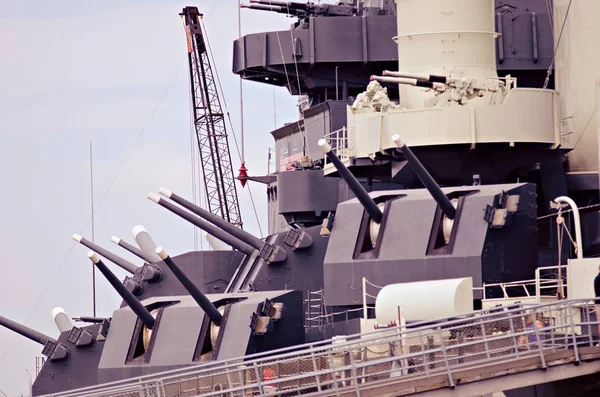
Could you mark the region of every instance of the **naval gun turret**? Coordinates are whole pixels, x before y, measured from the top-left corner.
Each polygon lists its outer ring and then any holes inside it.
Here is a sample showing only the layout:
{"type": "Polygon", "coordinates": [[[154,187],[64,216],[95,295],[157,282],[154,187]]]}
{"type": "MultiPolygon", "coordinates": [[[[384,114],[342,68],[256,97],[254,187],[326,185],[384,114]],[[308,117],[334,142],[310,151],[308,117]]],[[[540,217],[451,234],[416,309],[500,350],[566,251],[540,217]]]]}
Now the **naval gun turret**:
{"type": "Polygon", "coordinates": [[[122,297],[127,305],[114,312],[110,324],[110,329],[98,368],[98,382],[121,380],[125,375],[143,375],[188,365],[195,365],[205,361],[236,357],[279,348],[304,342],[302,291],[277,291],[224,294],[205,294],[166,252],[163,248],[157,247],[155,252],[161,260],[160,267],[170,271],[164,273],[167,277],[173,275],[184,288],[186,295],[156,296],[140,300],[121,283],[95,252],[89,251],[88,256],[122,297]]]}
{"type": "Polygon", "coordinates": [[[60,333],[56,339],[0,315],[0,325],[13,331],[43,346],[41,354],[48,357],[36,378],[32,386],[33,395],[49,394],[97,384],[97,368],[103,348],[104,338],[107,334],[109,323],[104,320],[100,323],[80,328],[73,325],[62,308],[56,308],[52,310],[52,315],[60,333]]]}
{"type": "Polygon", "coordinates": [[[303,291],[306,300],[310,291],[319,291],[322,286],[322,259],[328,239],[320,234],[321,226],[301,227],[271,235],[262,240],[195,205],[184,198],[162,187],[159,191],[163,198],[151,193],[148,198],[235,248],[245,255],[225,291],[231,293],[246,291],[259,291],[283,289],[298,289],[303,291]]]}
{"type": "Polygon", "coordinates": [[[367,193],[351,173],[333,152],[325,139],[318,142],[338,173],[354,191],[357,198],[338,205],[324,262],[324,299],[336,310],[354,308],[355,302],[362,302],[361,289],[352,287],[360,284],[364,278],[377,285],[386,285],[391,283],[466,277],[473,277],[474,288],[486,283],[513,281],[530,277],[537,265],[537,243],[535,186],[525,183],[484,186],[440,187],[406,144],[396,134],[392,139],[426,189],[409,189],[367,193]]]}

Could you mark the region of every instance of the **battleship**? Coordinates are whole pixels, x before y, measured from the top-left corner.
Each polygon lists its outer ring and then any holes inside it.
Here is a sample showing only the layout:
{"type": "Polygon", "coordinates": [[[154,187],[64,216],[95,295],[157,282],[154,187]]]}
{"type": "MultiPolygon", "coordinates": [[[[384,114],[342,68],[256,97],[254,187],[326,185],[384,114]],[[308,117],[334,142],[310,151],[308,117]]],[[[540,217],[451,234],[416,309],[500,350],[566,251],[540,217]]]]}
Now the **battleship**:
{"type": "Polygon", "coordinates": [[[593,282],[600,267],[598,126],[595,109],[600,100],[597,71],[600,66],[600,30],[595,21],[600,4],[591,0],[450,0],[342,1],[336,4],[251,0],[243,12],[275,12],[294,18],[289,31],[253,33],[233,42],[233,72],[246,80],[283,87],[299,98],[299,119],[270,132],[275,142],[275,173],[251,175],[243,162],[236,178],[221,104],[201,12],[195,7],[183,8],[195,126],[207,196],[206,209],[168,188],[168,181],[157,181],[157,189],[146,197],[158,207],[204,231],[213,249],[172,255],[140,224],[132,229],[135,245],[113,236],[114,244],[139,259],[137,264],[79,234],[71,237],[89,251],[87,257],[123,299],[110,318],[68,316],[60,307],[53,311],[58,336],[46,335],[1,316],[0,324],[40,345],[45,360],[32,386],[34,396],[245,396],[249,395],[484,396],[596,396],[600,387],[599,319],[596,315],[593,282]],[[255,183],[267,185],[269,237],[261,239],[244,230],[236,190],[255,183]],[[130,274],[122,281],[110,270],[114,264],[130,274]]]}

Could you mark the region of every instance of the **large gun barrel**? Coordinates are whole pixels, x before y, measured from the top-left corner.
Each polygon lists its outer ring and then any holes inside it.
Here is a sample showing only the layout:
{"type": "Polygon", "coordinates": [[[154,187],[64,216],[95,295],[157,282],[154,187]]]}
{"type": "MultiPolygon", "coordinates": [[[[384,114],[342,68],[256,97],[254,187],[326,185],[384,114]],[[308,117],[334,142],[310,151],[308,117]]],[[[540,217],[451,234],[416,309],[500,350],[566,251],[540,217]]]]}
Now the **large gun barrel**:
{"type": "Polygon", "coordinates": [[[113,287],[148,329],[152,329],[155,323],[155,319],[139,300],[131,293],[100,259],[97,253],[90,251],[88,253],[88,257],[92,261],[113,287]]]}
{"type": "Polygon", "coordinates": [[[136,265],[122,258],[99,246],[92,242],[77,234],[75,234],[71,237],[76,241],[99,254],[122,268],[130,273],[134,274],[138,268],[136,265]]]}
{"type": "Polygon", "coordinates": [[[138,248],[130,244],[118,237],[112,235],[111,240],[112,242],[119,246],[148,263],[153,263],[155,260],[155,258],[138,248]]]}
{"type": "Polygon", "coordinates": [[[400,77],[398,78],[415,79],[421,81],[425,81],[434,83],[435,82],[444,84],[448,82],[448,77],[439,75],[422,74],[418,73],[413,73],[394,71],[384,70],[382,74],[383,76],[400,77]]]}
{"type": "Polygon", "coordinates": [[[366,190],[362,187],[358,181],[346,167],[332,150],[332,149],[325,139],[319,139],[318,144],[344,180],[368,213],[373,221],[377,223],[381,223],[383,216],[382,212],[368,194],[366,190]]]}
{"type": "Polygon", "coordinates": [[[132,233],[135,240],[140,249],[148,255],[154,259],[147,263],[152,263],[160,261],[160,257],[156,255],[155,251],[157,246],[145,228],[141,225],[137,225],[132,229],[132,233]]]}
{"type": "Polygon", "coordinates": [[[254,248],[245,242],[233,236],[213,225],[201,219],[197,216],[161,198],[153,193],[149,193],[148,198],[191,223],[224,242],[232,246],[247,255],[251,255],[255,250],[254,248]]]}
{"type": "Polygon", "coordinates": [[[195,205],[182,197],[162,187],[158,190],[160,194],[170,199],[202,218],[226,232],[249,245],[259,250],[263,247],[264,241],[245,231],[235,226],[216,215],[195,205]]]}
{"type": "Polygon", "coordinates": [[[211,302],[187,276],[171,258],[162,247],[158,247],[155,251],[183,285],[193,298],[212,321],[212,322],[218,326],[221,324],[222,316],[215,306],[211,302]]]}
{"type": "Polygon", "coordinates": [[[430,193],[438,204],[445,215],[450,219],[454,219],[456,215],[456,210],[454,206],[435,181],[407,145],[401,139],[399,135],[393,135],[392,139],[404,156],[406,160],[413,170],[417,175],[425,187],[430,193]]]}
{"type": "Polygon", "coordinates": [[[56,340],[48,336],[30,328],[26,326],[4,317],[0,315],[0,325],[1,325],[25,337],[42,345],[46,345],[47,341],[56,342],[56,340]]]}

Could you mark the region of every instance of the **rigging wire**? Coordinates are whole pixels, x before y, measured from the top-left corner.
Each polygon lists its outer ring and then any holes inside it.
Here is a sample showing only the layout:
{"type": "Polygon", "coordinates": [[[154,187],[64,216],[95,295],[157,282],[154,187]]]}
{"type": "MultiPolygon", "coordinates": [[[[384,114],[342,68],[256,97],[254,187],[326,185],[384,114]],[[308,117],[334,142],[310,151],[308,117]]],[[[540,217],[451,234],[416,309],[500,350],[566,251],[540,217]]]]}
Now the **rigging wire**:
{"type": "MultiPolygon", "coordinates": [[[[290,38],[293,48],[292,46],[294,52],[293,57],[297,82],[299,95],[301,96],[301,83],[300,79],[298,66],[297,62],[297,58],[295,52],[294,40],[293,33],[291,25],[289,29],[290,34],[290,38]]],[[[304,135],[306,131],[301,132],[303,139],[303,155],[310,157],[309,146],[306,145],[306,136],[304,135]]],[[[301,114],[301,118],[304,122],[305,119],[303,107],[299,105],[299,109],[301,114]]]]}
{"type": "MultiPolygon", "coordinates": [[[[234,145],[236,149],[239,159],[243,162],[243,152],[241,152],[229,110],[223,90],[218,71],[213,55],[212,49],[208,40],[207,35],[204,35],[206,45],[208,50],[207,52],[213,65],[215,65],[214,69],[214,73],[218,87],[220,95],[220,99],[222,99],[225,110],[229,124],[232,136],[234,140],[234,145]]],[[[250,186],[248,183],[248,190],[251,203],[255,217],[261,237],[265,237],[264,236],[258,215],[255,203],[250,186]]],[[[242,138],[242,146],[243,144],[243,136],[242,138]]]]}
{"type": "MultiPolygon", "coordinates": [[[[192,200],[193,204],[198,205],[197,197],[199,193],[196,181],[197,176],[196,171],[196,147],[195,140],[196,136],[195,132],[193,116],[193,102],[192,97],[191,90],[188,90],[189,108],[190,115],[189,120],[190,148],[191,176],[191,180],[192,200]]],[[[194,224],[193,228],[194,250],[198,251],[198,229],[194,224]]],[[[188,82],[191,87],[191,74],[188,77],[188,82]]]]}
{"type": "Polygon", "coordinates": [[[551,3],[551,0],[545,0],[547,11],[549,18],[549,22],[551,29],[552,32],[554,32],[553,19],[553,7],[551,3]]]}
{"type": "MultiPolygon", "coordinates": [[[[244,115],[243,92],[243,80],[241,74],[239,77],[240,108],[240,117],[241,125],[240,123],[241,137],[241,161],[243,165],[245,162],[245,149],[244,144],[245,146],[244,131],[244,115]]],[[[238,0],[238,39],[241,39],[242,35],[241,30],[241,4],[240,0],[238,0]]]]}
{"type": "Polygon", "coordinates": [[[554,66],[556,56],[561,40],[563,33],[567,20],[572,3],[573,0],[570,0],[565,14],[564,20],[563,20],[559,36],[557,42],[556,48],[555,48],[551,63],[547,71],[547,75],[543,85],[543,89],[546,89],[549,83],[549,80],[552,73],[552,69],[554,66]]]}
{"type": "MultiPolygon", "coordinates": [[[[284,65],[284,70],[288,88],[289,92],[292,93],[292,88],[291,83],[286,64],[284,54],[282,48],[281,40],[279,35],[279,31],[275,31],[282,62],[284,65]]],[[[301,119],[296,121],[298,129],[301,135],[303,142],[303,155],[307,155],[306,150],[306,139],[307,141],[306,131],[302,128],[301,121],[304,125],[305,119],[304,111],[299,104],[299,108],[301,119]]],[[[292,50],[292,57],[294,58],[294,62],[296,66],[296,76],[298,83],[298,94],[301,98],[302,95],[300,87],[300,81],[295,55],[295,51],[294,40],[291,25],[290,27],[290,31],[292,50]]],[[[289,2],[286,6],[289,14],[290,14],[289,2]]],[[[271,1],[268,2],[271,6],[273,5],[271,1]]]]}
{"type": "Polygon", "coordinates": [[[585,127],[584,128],[575,145],[574,145],[573,149],[575,149],[584,135],[587,129],[591,122],[597,111],[597,108],[595,108],[587,122],[585,127]]]}
{"type": "MultiPolygon", "coordinates": [[[[139,133],[133,144],[127,153],[123,161],[96,206],[92,214],[88,219],[83,228],[81,229],[79,234],[83,234],[91,222],[92,216],[96,213],[117,179],[139,141],[145,132],[151,120],[152,120],[166,95],[172,85],[182,66],[185,60],[183,59],[172,76],[167,86],[143,127],[139,133]]],[[[45,287],[42,293],[27,316],[23,323],[26,324],[29,320],[43,299],[56,278],[66,263],[77,243],[73,242],[69,250],[64,258],[45,287]]],[[[13,345],[17,337],[15,334],[9,345],[0,358],[0,362],[1,364],[13,345]]]]}
{"type": "MultiPolygon", "coordinates": [[[[580,207],[578,209],[579,211],[589,209],[595,208],[599,208],[600,204],[593,204],[588,206],[580,207]]],[[[558,216],[559,215],[558,211],[557,213],[550,214],[537,217],[537,220],[539,220],[558,216]]],[[[569,213],[573,211],[572,209],[567,209],[569,210],[562,210],[562,214],[564,214],[569,213]]]]}

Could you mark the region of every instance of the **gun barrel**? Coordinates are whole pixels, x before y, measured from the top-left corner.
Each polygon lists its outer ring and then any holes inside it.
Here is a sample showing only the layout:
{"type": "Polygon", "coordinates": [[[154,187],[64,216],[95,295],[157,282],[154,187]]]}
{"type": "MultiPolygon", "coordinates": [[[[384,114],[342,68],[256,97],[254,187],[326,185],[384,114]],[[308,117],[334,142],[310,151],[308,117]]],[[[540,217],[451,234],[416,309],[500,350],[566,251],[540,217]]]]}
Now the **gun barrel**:
{"type": "Polygon", "coordinates": [[[269,6],[278,6],[284,8],[284,12],[286,12],[285,8],[286,9],[297,9],[306,10],[310,4],[306,3],[291,2],[279,0],[250,0],[250,3],[255,4],[259,4],[269,6]]]}
{"type": "Polygon", "coordinates": [[[372,75],[370,78],[371,81],[374,80],[381,82],[408,85],[427,88],[439,88],[444,87],[444,84],[435,82],[424,81],[414,78],[397,77],[381,76],[372,75]]]}
{"type": "Polygon", "coordinates": [[[136,225],[132,230],[132,234],[135,240],[141,251],[145,252],[148,255],[154,259],[149,263],[159,262],[161,259],[156,255],[155,251],[157,246],[145,228],[140,225],[136,225]]]}
{"type": "Polygon", "coordinates": [[[383,215],[381,211],[365,190],[332,150],[330,146],[325,139],[319,139],[318,144],[344,180],[368,213],[373,221],[377,223],[381,223],[383,215]]]}
{"type": "Polygon", "coordinates": [[[89,323],[93,323],[97,324],[102,323],[108,319],[104,318],[98,317],[85,316],[82,316],[78,317],[74,317],[73,320],[75,321],[89,323]]]}
{"type": "Polygon", "coordinates": [[[241,4],[240,7],[243,8],[247,8],[251,9],[258,10],[270,11],[280,13],[284,13],[286,12],[282,7],[278,6],[272,6],[260,4],[241,4]]]}
{"type": "Polygon", "coordinates": [[[100,259],[97,253],[90,251],[88,253],[88,257],[95,265],[119,294],[137,316],[148,329],[153,329],[155,322],[155,320],[149,311],[144,306],[121,282],[108,268],[100,259]]]}
{"type": "Polygon", "coordinates": [[[57,327],[61,333],[63,332],[72,330],[73,326],[69,318],[61,307],[57,307],[52,310],[52,316],[57,327]]]}
{"type": "Polygon", "coordinates": [[[158,190],[160,194],[170,199],[202,218],[216,226],[224,231],[256,249],[260,250],[264,246],[264,241],[245,231],[235,226],[223,219],[197,206],[167,189],[162,187],[158,190]]]}
{"type": "Polygon", "coordinates": [[[155,251],[183,285],[193,298],[212,321],[218,326],[221,324],[222,316],[215,306],[211,302],[187,276],[171,258],[162,247],[158,247],[155,251]]]}
{"type": "Polygon", "coordinates": [[[420,81],[445,84],[449,79],[445,76],[436,75],[413,73],[384,70],[382,74],[385,76],[397,77],[411,79],[415,79],[420,81]]]}
{"type": "Polygon", "coordinates": [[[395,135],[391,137],[413,170],[438,204],[445,215],[450,219],[454,219],[456,215],[456,210],[451,202],[428,172],[410,149],[401,139],[399,135],[395,135]]]}
{"type": "Polygon", "coordinates": [[[124,259],[101,247],[79,235],[75,234],[71,237],[76,241],[90,249],[96,252],[110,261],[114,263],[130,273],[134,274],[138,268],[136,265],[124,259]]]}
{"type": "Polygon", "coordinates": [[[240,240],[215,226],[203,220],[197,216],[179,207],[168,201],[161,198],[153,193],[149,193],[148,198],[158,204],[210,234],[247,255],[251,255],[255,250],[253,247],[240,240]]]}
{"type": "Polygon", "coordinates": [[[155,257],[151,256],[145,252],[134,246],[130,244],[118,237],[112,235],[111,240],[112,242],[128,251],[148,263],[152,263],[155,262],[155,257]]]}
{"type": "Polygon", "coordinates": [[[44,345],[49,341],[56,342],[56,340],[48,336],[21,324],[0,315],[0,325],[1,325],[25,337],[42,345],[44,345]]]}

